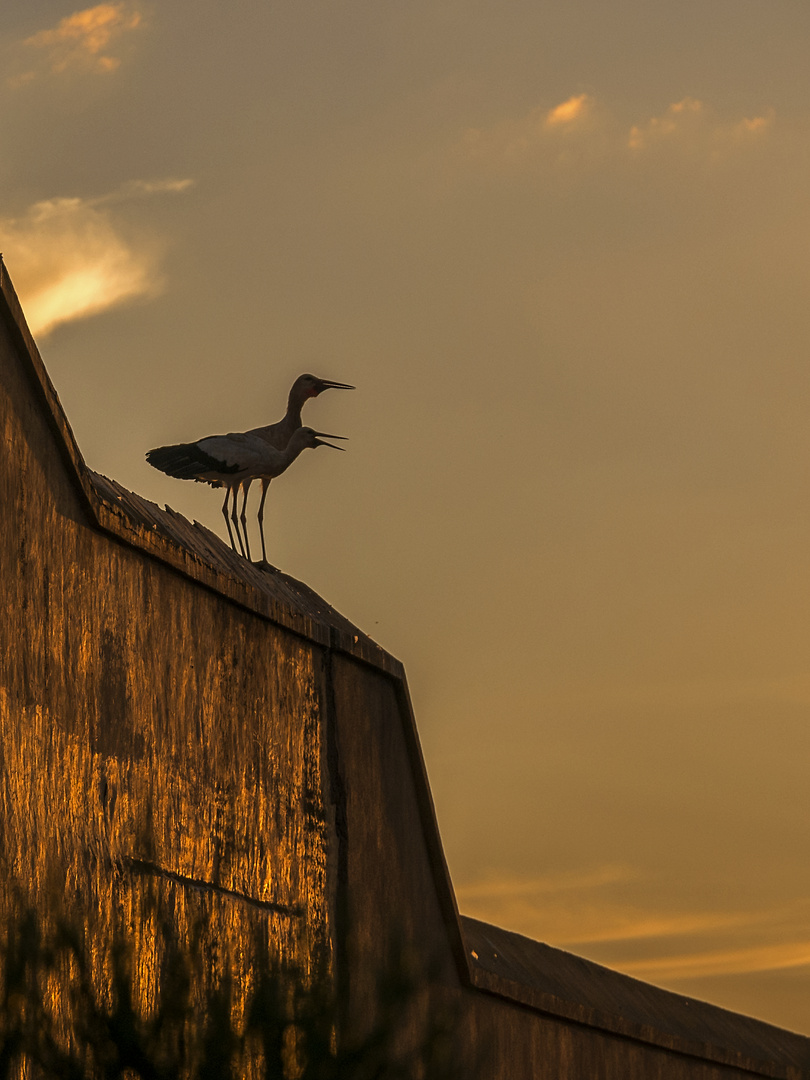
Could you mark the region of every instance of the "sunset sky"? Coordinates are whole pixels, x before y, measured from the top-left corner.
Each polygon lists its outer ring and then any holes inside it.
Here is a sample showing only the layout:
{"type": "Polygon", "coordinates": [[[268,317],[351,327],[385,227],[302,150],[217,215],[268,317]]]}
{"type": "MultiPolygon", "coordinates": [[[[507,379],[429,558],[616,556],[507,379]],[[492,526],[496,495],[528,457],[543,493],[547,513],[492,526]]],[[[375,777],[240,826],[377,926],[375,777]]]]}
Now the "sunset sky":
{"type": "Polygon", "coordinates": [[[81,9],[57,0],[6,0],[0,44],[0,249],[89,467],[224,534],[218,493],[157,474],[143,459],[148,448],[279,420],[292,379],[303,371],[357,385],[356,392],[331,391],[306,407],[305,422],[350,438],[346,455],[308,451],[269,491],[266,520],[270,561],[313,587],[405,663],[460,910],[657,983],[810,1034],[810,7],[806,0],[413,0],[408,4],[361,0],[124,0],[81,9]]]}

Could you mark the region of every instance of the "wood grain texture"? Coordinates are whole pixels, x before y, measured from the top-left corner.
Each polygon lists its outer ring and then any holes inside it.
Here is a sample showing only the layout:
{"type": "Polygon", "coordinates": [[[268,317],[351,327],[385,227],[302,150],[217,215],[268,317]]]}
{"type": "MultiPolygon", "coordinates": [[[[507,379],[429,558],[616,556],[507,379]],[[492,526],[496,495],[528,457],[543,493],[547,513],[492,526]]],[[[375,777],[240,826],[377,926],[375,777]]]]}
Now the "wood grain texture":
{"type": "Polygon", "coordinates": [[[49,896],[56,907],[73,904],[102,937],[115,924],[132,927],[136,936],[152,923],[147,908],[158,896],[182,928],[205,909],[212,917],[210,938],[227,942],[234,956],[243,955],[259,926],[274,954],[308,967],[329,948],[330,922],[326,884],[329,809],[323,800],[322,648],[305,637],[283,630],[133,547],[113,541],[92,521],[9,333],[0,324],[0,516],[0,658],[0,794],[3,810],[2,874],[8,899],[13,890],[42,907],[49,896]]]}

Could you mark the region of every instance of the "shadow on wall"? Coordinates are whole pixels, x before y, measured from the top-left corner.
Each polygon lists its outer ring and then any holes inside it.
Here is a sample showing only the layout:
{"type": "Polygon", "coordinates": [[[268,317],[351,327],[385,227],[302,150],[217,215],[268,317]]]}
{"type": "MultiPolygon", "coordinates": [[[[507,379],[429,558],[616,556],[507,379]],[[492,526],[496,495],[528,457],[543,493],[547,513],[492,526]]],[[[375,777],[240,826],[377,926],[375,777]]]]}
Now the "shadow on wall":
{"type": "Polygon", "coordinates": [[[458,1016],[425,1010],[431,979],[400,946],[393,947],[378,980],[377,1011],[371,1028],[356,1042],[340,1037],[339,1011],[328,962],[309,974],[271,959],[261,933],[253,944],[253,961],[247,980],[234,979],[227,956],[211,955],[211,939],[202,916],[184,938],[153,903],[150,920],[157,965],[145,974],[133,936],[117,930],[107,942],[89,944],[83,927],[63,915],[46,917],[18,899],[0,948],[0,1080],[32,1072],[43,1077],[168,1080],[181,1076],[203,1080],[245,1077],[267,1080],[475,1080],[468,1067],[461,1067],[456,1038],[458,1016]]]}

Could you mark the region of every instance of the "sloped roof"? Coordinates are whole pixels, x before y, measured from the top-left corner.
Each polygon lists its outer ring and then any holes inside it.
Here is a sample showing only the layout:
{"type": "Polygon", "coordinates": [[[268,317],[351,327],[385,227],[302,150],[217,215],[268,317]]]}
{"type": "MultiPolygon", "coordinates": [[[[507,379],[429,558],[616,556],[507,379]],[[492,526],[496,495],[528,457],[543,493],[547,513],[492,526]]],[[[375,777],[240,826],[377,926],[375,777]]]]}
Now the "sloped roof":
{"type": "Polygon", "coordinates": [[[474,986],[553,1015],[689,1055],[746,1070],[762,1076],[786,1078],[810,1076],[810,1038],[728,1010],[648,984],[572,954],[466,916],[461,916],[461,926],[474,986]]]}
{"type": "Polygon", "coordinates": [[[97,527],[251,611],[321,645],[345,653],[394,679],[426,844],[446,927],[462,978],[475,988],[552,1016],[681,1053],[782,1080],[810,1080],[810,1039],[735,1013],[649,985],[542,943],[458,914],[402,664],[303,583],[275,569],[261,569],[240,556],[203,525],[188,520],[168,507],[164,509],[87,468],[29,329],[8,274],[0,256],[0,316],[16,340],[66,466],[89,517],[97,527]]]}
{"type": "Polygon", "coordinates": [[[305,584],[273,567],[261,568],[235,552],[218,536],[197,521],[193,523],[167,506],[163,509],[112,480],[87,469],[91,500],[103,527],[174,566],[208,587],[213,588],[260,614],[321,644],[336,647],[397,677],[404,677],[403,665],[305,584]]]}

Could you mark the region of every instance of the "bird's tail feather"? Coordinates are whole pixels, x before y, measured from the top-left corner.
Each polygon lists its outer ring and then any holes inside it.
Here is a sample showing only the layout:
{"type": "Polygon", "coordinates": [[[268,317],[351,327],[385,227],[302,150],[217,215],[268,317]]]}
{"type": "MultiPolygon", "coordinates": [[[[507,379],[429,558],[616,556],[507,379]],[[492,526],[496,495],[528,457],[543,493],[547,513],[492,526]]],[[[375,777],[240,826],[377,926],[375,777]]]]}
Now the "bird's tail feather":
{"type": "Polygon", "coordinates": [[[175,478],[199,480],[203,479],[208,480],[211,474],[231,475],[239,471],[238,465],[233,465],[213,457],[200,448],[197,443],[187,443],[160,447],[150,450],[146,455],[147,462],[157,469],[175,478]]]}

